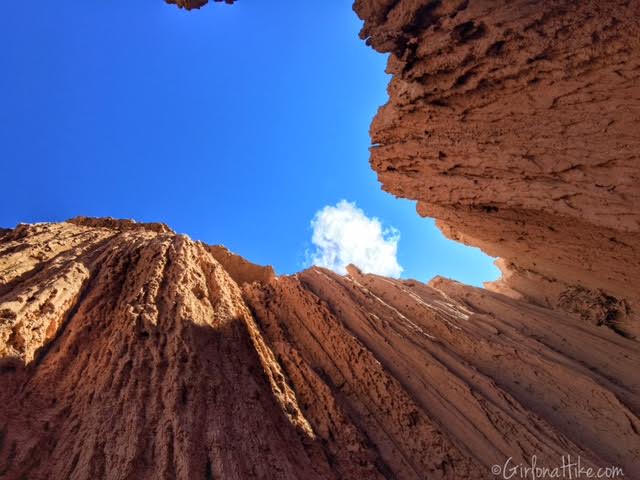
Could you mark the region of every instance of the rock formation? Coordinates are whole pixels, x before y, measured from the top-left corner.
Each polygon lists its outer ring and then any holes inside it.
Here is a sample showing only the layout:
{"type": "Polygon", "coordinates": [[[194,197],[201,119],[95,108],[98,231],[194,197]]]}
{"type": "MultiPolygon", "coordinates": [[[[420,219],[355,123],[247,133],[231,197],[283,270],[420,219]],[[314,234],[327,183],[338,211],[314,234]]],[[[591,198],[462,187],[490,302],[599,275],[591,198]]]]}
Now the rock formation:
{"type": "MultiPolygon", "coordinates": [[[[198,9],[207,4],[209,0],[165,0],[166,3],[170,4],[174,4],[180,8],[183,8],[187,10],[198,9]]],[[[215,2],[223,2],[229,4],[233,4],[235,0],[212,0],[215,2]]]]}
{"type": "Polygon", "coordinates": [[[493,464],[529,462],[533,454],[545,465],[558,465],[562,455],[580,456],[584,466],[620,465],[628,478],[639,475],[640,435],[640,353],[637,343],[608,330],[503,295],[438,278],[430,284],[365,275],[352,266],[345,277],[317,267],[292,276],[276,277],[271,268],[255,266],[220,247],[211,247],[172,232],[165,225],[79,218],[65,223],[22,225],[0,236],[0,479],[143,479],[174,478],[355,479],[488,478],[493,464]]]}
{"type": "Polygon", "coordinates": [[[499,258],[504,278],[487,288],[543,305],[566,310],[591,323],[607,325],[632,338],[640,333],[640,158],[640,0],[586,2],[513,0],[505,3],[485,0],[357,0],[354,9],[365,22],[361,35],[377,51],[390,53],[387,71],[394,76],[389,86],[389,102],[379,111],[371,127],[371,162],[385,190],[398,196],[417,200],[420,215],[434,217],[446,236],[480,248],[499,258]]]}
{"type": "MultiPolygon", "coordinates": [[[[107,219],[76,218],[63,223],[23,225],[0,231],[0,479],[359,479],[491,479],[495,465],[517,464],[557,467],[568,454],[585,467],[620,466],[626,478],[640,478],[640,361],[638,309],[640,305],[640,176],[638,172],[640,76],[640,0],[594,2],[453,0],[357,0],[354,8],[365,22],[361,35],[376,50],[389,53],[390,99],[372,123],[372,163],[386,191],[418,201],[418,213],[436,218],[445,235],[499,256],[504,278],[482,290],[437,277],[428,284],[364,274],[352,265],[346,277],[315,267],[291,276],[276,276],[272,268],[254,265],[220,246],[209,246],[174,233],[166,225],[107,219]]],[[[200,8],[207,0],[166,0],[186,9],[200,8]]]]}

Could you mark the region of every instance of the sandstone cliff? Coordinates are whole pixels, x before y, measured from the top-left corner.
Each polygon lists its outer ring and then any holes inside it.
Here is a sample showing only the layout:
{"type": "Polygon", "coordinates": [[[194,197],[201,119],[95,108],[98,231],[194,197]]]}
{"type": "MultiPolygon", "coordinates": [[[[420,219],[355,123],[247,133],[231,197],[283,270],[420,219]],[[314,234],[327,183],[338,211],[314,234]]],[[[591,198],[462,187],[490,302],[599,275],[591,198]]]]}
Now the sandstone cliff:
{"type": "Polygon", "coordinates": [[[353,479],[490,478],[490,467],[512,457],[519,463],[537,455],[540,462],[557,465],[562,454],[580,455],[585,465],[620,465],[629,479],[639,475],[640,444],[640,352],[636,343],[606,329],[492,292],[437,278],[430,285],[363,274],[351,266],[346,277],[316,267],[289,277],[276,277],[271,269],[255,266],[219,247],[211,247],[174,233],[164,225],[78,218],[65,223],[24,225],[0,234],[0,477],[8,479],[142,479],[175,478],[353,479]]]}
{"type": "MultiPolygon", "coordinates": [[[[418,201],[419,214],[434,217],[446,235],[499,256],[504,278],[482,290],[437,277],[430,284],[365,275],[352,266],[345,277],[316,267],[292,276],[277,277],[271,268],[254,265],[220,246],[209,246],[173,232],[165,225],[108,219],[78,218],[58,224],[23,225],[0,232],[0,478],[5,479],[220,479],[353,479],[492,478],[491,467],[510,458],[527,464],[535,454],[540,465],[559,466],[562,455],[580,456],[584,466],[620,465],[627,478],[640,478],[640,349],[636,340],[640,299],[640,186],[638,168],[640,2],[491,1],[357,0],[354,9],[366,21],[361,35],[377,50],[390,53],[390,99],[372,123],[372,164],[387,191],[418,201]]],[[[200,8],[207,0],[167,0],[185,9],[200,8]]]]}
{"type": "Polygon", "coordinates": [[[419,214],[435,218],[445,235],[500,257],[503,279],[488,288],[576,314],[591,323],[607,325],[626,336],[639,335],[640,268],[640,0],[592,2],[455,0],[446,2],[425,0],[357,0],[353,8],[365,22],[361,35],[377,51],[390,53],[388,71],[394,76],[389,86],[389,102],[379,111],[371,127],[371,162],[385,190],[398,196],[417,200],[419,214]]]}

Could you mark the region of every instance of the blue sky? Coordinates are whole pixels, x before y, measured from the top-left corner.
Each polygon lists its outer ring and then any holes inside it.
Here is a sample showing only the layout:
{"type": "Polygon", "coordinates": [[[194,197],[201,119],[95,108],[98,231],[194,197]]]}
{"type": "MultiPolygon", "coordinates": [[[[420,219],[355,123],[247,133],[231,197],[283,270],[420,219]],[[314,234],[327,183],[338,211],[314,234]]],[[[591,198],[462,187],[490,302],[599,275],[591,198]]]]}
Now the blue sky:
{"type": "Polygon", "coordinates": [[[426,281],[438,274],[475,284],[498,277],[491,259],[478,251],[444,239],[431,220],[418,217],[413,202],[396,199],[382,191],[368,163],[368,126],[378,107],[386,101],[385,57],[366,47],[356,36],[361,26],[348,1],[308,2],[268,2],[243,0],[234,5],[211,4],[195,12],[182,11],[159,0],[92,2],[38,0],[5,3],[0,20],[0,159],[3,179],[0,226],[9,227],[21,222],[58,221],[78,215],[103,216],[165,222],[175,230],[208,243],[223,244],[254,262],[274,265],[278,273],[292,273],[303,268],[313,253],[311,222],[317,212],[344,199],[357,205],[368,217],[379,217],[383,228],[394,227],[398,231],[397,258],[404,276],[426,281]]]}

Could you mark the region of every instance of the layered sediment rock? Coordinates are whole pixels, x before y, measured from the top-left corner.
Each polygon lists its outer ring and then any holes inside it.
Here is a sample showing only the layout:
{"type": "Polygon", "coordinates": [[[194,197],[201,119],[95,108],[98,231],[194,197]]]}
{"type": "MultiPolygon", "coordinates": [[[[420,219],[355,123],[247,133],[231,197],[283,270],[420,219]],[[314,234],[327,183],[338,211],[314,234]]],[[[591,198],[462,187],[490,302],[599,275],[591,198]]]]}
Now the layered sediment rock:
{"type": "Polygon", "coordinates": [[[640,454],[640,353],[637,343],[608,330],[503,295],[437,278],[430,285],[363,274],[351,266],[346,277],[316,267],[292,276],[276,277],[271,269],[255,266],[219,247],[210,247],[173,233],[163,224],[138,224],[127,221],[76,219],[67,223],[26,225],[2,233],[0,244],[0,474],[5,479],[95,478],[354,479],[489,478],[491,465],[526,462],[535,454],[539,465],[559,466],[562,455],[580,456],[584,466],[620,465],[629,479],[639,475],[637,459],[640,454]]]}
{"type": "Polygon", "coordinates": [[[361,35],[377,51],[389,53],[388,72],[394,75],[389,86],[389,102],[379,111],[371,127],[371,162],[385,190],[401,197],[417,200],[420,215],[433,217],[446,235],[502,258],[503,279],[488,288],[573,313],[590,323],[607,325],[627,336],[639,335],[640,288],[640,19],[640,1],[573,2],[520,0],[505,2],[481,0],[436,1],[424,0],[357,0],[353,8],[365,22],[361,35]]]}

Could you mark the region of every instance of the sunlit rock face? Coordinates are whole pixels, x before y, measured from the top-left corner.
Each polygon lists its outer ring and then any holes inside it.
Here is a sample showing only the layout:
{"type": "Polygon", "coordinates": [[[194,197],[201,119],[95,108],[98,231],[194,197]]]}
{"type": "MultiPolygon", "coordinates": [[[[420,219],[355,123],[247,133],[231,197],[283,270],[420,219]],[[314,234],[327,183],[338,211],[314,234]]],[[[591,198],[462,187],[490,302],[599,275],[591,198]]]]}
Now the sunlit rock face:
{"type": "Polygon", "coordinates": [[[394,76],[389,86],[389,102],[381,108],[371,126],[371,166],[376,170],[384,189],[398,196],[417,200],[419,214],[435,218],[445,235],[502,258],[503,279],[488,288],[544,305],[564,309],[591,323],[607,325],[624,335],[637,336],[640,289],[640,90],[640,1],[573,2],[565,1],[496,1],[357,0],[353,8],[365,22],[361,35],[377,51],[390,53],[388,71],[394,76]],[[594,316],[593,305],[602,312],[594,316]]]}
{"type": "Polygon", "coordinates": [[[490,468],[512,456],[515,462],[530,462],[532,454],[547,465],[557,465],[563,453],[581,457],[584,465],[619,465],[630,479],[639,474],[640,355],[636,342],[580,320],[495,293],[439,278],[428,284],[364,274],[352,266],[345,277],[316,267],[292,276],[277,277],[271,268],[255,266],[221,247],[211,247],[176,234],[164,225],[80,218],[65,223],[24,225],[0,233],[0,469],[4,479],[99,478],[350,479],[490,478],[490,468]]]}

